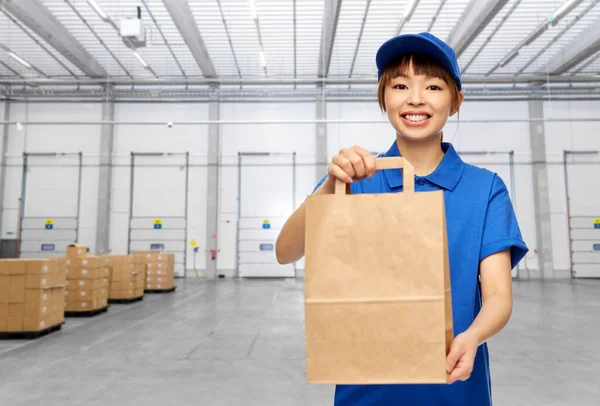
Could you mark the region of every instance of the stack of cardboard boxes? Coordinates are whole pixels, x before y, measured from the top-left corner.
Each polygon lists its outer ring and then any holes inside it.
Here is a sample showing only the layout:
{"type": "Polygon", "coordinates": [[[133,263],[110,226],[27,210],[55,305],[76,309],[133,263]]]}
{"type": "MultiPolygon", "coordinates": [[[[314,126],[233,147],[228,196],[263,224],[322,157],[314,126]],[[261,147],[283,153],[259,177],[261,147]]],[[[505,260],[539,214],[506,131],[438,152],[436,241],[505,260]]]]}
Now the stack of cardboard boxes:
{"type": "Polygon", "coordinates": [[[134,257],[130,255],[123,255],[121,256],[111,256],[112,265],[110,287],[109,300],[114,301],[135,300],[144,297],[145,271],[145,267],[143,263],[134,263],[134,257]]]}
{"type": "Polygon", "coordinates": [[[63,324],[64,320],[64,302],[65,272],[60,260],[52,259],[33,259],[29,260],[0,260],[0,332],[22,333],[31,333],[49,330],[63,324]]]}
{"type": "Polygon", "coordinates": [[[174,290],[174,271],[175,259],[174,254],[161,251],[136,251],[133,253],[134,257],[134,263],[143,264],[146,270],[146,291],[169,291],[174,290]]]}
{"type": "Polygon", "coordinates": [[[67,277],[65,296],[66,308],[67,316],[98,311],[108,307],[108,296],[110,281],[110,257],[106,256],[87,256],[87,247],[77,244],[72,244],[67,249],[66,263],[67,277]]]}

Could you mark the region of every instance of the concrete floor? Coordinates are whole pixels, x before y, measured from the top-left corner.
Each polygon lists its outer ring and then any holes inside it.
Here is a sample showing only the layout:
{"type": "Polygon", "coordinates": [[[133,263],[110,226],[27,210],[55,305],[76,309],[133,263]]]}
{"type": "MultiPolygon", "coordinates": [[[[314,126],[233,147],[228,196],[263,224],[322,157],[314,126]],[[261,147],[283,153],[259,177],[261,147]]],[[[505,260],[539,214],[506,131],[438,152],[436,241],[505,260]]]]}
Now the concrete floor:
{"type": "MultiPolygon", "coordinates": [[[[304,373],[303,303],[302,280],[236,280],[198,281],[180,281],[176,294],[146,296],[145,300],[131,305],[112,305],[108,313],[91,319],[68,319],[62,331],[34,341],[0,341],[0,404],[13,406],[38,404],[51,405],[208,405],[212,406],[231,405],[332,405],[333,386],[306,385],[304,373]]],[[[495,406],[600,405],[600,281],[564,282],[515,282],[515,311],[510,324],[491,344],[495,406]]]]}

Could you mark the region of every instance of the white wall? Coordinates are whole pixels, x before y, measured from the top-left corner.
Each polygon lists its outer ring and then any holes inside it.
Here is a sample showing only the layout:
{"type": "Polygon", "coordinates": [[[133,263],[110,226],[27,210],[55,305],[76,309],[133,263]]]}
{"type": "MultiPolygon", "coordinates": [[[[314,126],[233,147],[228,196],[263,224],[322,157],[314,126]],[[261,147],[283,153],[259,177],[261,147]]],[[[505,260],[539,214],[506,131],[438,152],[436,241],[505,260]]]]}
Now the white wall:
{"type": "MultiPolygon", "coordinates": [[[[238,213],[238,153],[270,153],[270,156],[242,157],[242,212],[265,217],[285,217],[305,199],[315,185],[315,123],[307,124],[222,124],[220,149],[218,246],[217,267],[221,273],[230,274],[236,263],[236,224],[238,213]],[[292,155],[296,152],[296,182],[292,185],[292,155]]],[[[204,125],[177,125],[177,121],[208,119],[208,105],[193,103],[116,103],[115,121],[174,121],[175,126],[116,125],[110,232],[110,247],[113,254],[127,251],[127,227],[129,215],[130,152],[155,152],[190,153],[188,226],[188,271],[192,265],[193,251],[189,245],[189,240],[195,239],[199,245],[198,269],[204,269],[206,254],[206,215],[208,127],[204,125]]],[[[521,229],[531,252],[523,266],[537,270],[536,236],[528,123],[472,123],[471,120],[517,118],[528,119],[527,102],[497,102],[475,103],[466,101],[462,107],[458,129],[451,121],[445,130],[445,140],[453,143],[459,152],[497,152],[485,155],[462,155],[465,161],[495,170],[511,188],[521,229]],[[512,178],[507,151],[514,151],[514,172],[512,178]]],[[[22,171],[22,152],[84,152],[84,165],[81,210],[80,241],[94,248],[97,210],[98,163],[101,129],[94,125],[25,125],[21,131],[10,127],[2,234],[16,230],[22,171]]],[[[600,149],[599,123],[572,123],[546,123],[546,147],[549,162],[553,249],[556,276],[564,276],[568,265],[568,232],[566,217],[562,155],[563,149],[600,149]]],[[[135,216],[161,216],[168,227],[167,216],[184,217],[183,156],[138,158],[135,173],[134,210],[135,216]]],[[[66,196],[72,194],[76,170],[51,168],[36,180],[30,176],[26,211],[44,217],[71,211],[68,199],[57,200],[57,189],[66,196]],[[57,182],[48,186],[49,177],[57,182]]],[[[393,128],[385,122],[380,124],[328,124],[327,154],[331,158],[340,148],[358,144],[374,152],[384,152],[394,140],[393,128]]],[[[102,105],[90,103],[13,103],[10,120],[19,121],[97,121],[101,119],[102,105]]],[[[313,120],[316,115],[315,103],[223,103],[221,107],[221,120],[313,120]]],[[[326,103],[328,119],[344,120],[383,120],[377,104],[373,103],[326,103]]],[[[544,104],[546,117],[593,117],[600,104],[587,102],[550,102],[544,104]]]]}

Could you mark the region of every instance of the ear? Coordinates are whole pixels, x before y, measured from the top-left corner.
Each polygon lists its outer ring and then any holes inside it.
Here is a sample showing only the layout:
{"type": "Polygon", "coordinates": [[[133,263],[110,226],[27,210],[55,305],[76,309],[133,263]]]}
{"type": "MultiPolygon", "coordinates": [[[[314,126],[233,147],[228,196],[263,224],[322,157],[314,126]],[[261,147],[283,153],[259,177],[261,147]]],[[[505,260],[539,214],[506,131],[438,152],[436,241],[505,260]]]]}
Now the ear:
{"type": "Polygon", "coordinates": [[[459,111],[463,101],[464,101],[464,94],[462,91],[458,93],[458,104],[452,106],[449,116],[453,116],[454,115],[459,111]]]}

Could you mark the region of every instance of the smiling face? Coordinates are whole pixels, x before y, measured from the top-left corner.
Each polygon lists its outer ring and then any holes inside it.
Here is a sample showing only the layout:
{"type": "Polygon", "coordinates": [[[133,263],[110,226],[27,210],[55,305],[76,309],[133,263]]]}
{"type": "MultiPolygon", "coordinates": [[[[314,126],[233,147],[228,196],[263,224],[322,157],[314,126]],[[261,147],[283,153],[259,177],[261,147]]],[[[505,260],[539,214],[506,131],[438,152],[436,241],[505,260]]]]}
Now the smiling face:
{"type": "Polygon", "coordinates": [[[427,56],[419,54],[401,56],[387,66],[382,75],[379,84],[379,100],[380,106],[387,114],[389,120],[399,136],[411,141],[429,140],[439,136],[449,116],[454,115],[460,107],[464,96],[458,89],[457,84],[446,69],[427,56]]]}

